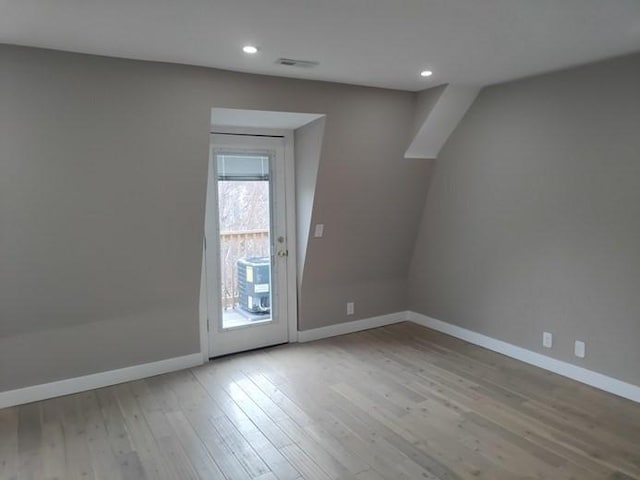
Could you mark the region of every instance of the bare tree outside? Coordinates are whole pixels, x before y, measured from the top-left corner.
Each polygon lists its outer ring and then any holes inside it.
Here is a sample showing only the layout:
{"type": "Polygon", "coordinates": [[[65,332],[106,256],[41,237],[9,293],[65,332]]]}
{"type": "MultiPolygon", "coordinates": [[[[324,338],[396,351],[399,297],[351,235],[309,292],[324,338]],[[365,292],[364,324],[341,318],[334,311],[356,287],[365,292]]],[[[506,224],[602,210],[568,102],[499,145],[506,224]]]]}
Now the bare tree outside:
{"type": "Polygon", "coordinates": [[[239,295],[238,289],[237,260],[255,257],[265,257],[270,255],[269,230],[270,226],[269,189],[269,181],[222,181],[218,181],[220,235],[220,244],[222,283],[222,299],[223,309],[227,310],[237,308],[239,295]]]}

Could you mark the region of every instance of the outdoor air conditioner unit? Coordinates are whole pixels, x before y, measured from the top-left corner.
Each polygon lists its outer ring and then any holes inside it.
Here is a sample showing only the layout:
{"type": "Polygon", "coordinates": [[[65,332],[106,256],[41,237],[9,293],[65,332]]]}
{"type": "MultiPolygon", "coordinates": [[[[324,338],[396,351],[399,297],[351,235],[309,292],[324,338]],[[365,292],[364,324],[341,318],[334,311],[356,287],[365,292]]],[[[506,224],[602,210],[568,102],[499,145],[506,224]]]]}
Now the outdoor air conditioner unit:
{"type": "Polygon", "coordinates": [[[270,313],[270,261],[269,257],[252,257],[254,258],[241,259],[237,261],[239,303],[240,307],[249,312],[254,313],[270,313]]]}

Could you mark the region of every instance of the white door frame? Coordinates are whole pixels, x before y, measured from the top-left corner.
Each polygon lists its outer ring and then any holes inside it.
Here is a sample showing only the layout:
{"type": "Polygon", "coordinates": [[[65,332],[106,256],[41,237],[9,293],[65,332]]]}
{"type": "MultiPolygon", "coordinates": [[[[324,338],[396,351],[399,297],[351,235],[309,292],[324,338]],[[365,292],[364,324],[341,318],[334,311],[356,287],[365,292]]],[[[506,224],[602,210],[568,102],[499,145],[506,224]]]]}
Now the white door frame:
{"type": "MultiPolygon", "coordinates": [[[[288,256],[286,263],[287,282],[286,297],[288,324],[288,341],[292,343],[298,341],[297,270],[296,206],[295,201],[295,173],[294,150],[294,135],[292,130],[258,129],[231,127],[213,127],[212,134],[226,134],[283,137],[284,143],[285,213],[288,256]]],[[[207,283],[215,275],[216,283],[219,283],[219,254],[217,244],[220,241],[216,238],[209,238],[208,242],[215,241],[207,248],[203,248],[203,269],[201,287],[205,298],[201,300],[200,317],[200,343],[203,362],[208,362],[210,357],[209,338],[209,318],[213,315],[209,310],[209,306],[218,305],[219,299],[212,299],[207,283]],[[207,271],[215,265],[215,272],[207,271]]],[[[206,235],[207,217],[214,214],[217,222],[217,199],[211,186],[215,185],[214,170],[211,166],[212,158],[212,150],[210,141],[208,165],[208,175],[205,217],[205,243],[206,235]]]]}

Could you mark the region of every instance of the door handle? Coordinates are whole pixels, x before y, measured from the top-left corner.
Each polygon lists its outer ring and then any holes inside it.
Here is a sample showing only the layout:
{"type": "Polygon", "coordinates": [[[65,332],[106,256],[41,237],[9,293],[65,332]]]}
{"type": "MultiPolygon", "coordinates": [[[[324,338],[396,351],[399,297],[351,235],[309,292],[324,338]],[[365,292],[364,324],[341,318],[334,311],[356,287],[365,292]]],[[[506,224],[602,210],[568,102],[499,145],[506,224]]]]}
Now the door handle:
{"type": "Polygon", "coordinates": [[[280,257],[287,257],[288,255],[288,250],[281,250],[276,254],[280,257]]]}

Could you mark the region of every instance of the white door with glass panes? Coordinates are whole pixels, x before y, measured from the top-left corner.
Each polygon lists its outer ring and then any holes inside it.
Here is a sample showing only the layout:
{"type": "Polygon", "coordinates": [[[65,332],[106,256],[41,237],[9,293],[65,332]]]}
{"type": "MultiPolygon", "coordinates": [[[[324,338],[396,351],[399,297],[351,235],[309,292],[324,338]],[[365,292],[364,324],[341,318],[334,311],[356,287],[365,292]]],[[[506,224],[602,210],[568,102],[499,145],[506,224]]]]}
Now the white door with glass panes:
{"type": "Polygon", "coordinates": [[[213,357],[287,342],[289,338],[288,315],[288,266],[285,155],[285,137],[224,134],[212,134],[207,200],[206,245],[206,266],[208,309],[209,356],[213,357]]]}

